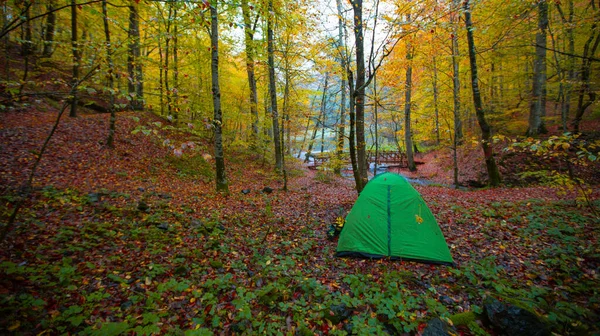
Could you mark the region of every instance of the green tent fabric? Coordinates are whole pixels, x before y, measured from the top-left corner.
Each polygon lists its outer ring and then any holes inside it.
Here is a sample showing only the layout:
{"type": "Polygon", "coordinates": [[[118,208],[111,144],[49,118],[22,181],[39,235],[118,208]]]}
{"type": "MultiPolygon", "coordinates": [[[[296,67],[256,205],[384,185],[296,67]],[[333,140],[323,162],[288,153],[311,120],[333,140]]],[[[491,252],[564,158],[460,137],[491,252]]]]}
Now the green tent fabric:
{"type": "Polygon", "coordinates": [[[453,260],[443,235],[433,215],[420,195],[402,175],[387,172],[375,177],[366,185],[347,217],[339,238],[336,256],[341,257],[357,257],[376,258],[389,257],[393,259],[409,260],[427,263],[453,265],[453,260]]]}

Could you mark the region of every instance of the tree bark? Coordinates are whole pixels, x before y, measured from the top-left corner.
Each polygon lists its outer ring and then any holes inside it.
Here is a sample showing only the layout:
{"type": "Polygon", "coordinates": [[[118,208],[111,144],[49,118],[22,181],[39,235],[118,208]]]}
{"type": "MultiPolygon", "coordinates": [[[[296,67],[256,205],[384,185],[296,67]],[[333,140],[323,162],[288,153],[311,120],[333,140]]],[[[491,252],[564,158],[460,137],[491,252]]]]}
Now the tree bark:
{"type": "Polygon", "coordinates": [[[48,13],[46,20],[46,24],[44,38],[44,42],[42,54],[42,57],[51,57],[54,50],[53,46],[54,42],[54,38],[56,22],[56,13],[54,12],[55,0],[49,0],[47,5],[47,9],[48,13]]]}
{"type": "Polygon", "coordinates": [[[457,144],[460,145],[463,140],[463,132],[460,101],[460,82],[459,59],[458,30],[459,13],[460,5],[460,0],[453,0],[453,3],[455,12],[452,16],[453,23],[452,50],[453,81],[453,100],[454,130],[454,137],[457,144]]]}
{"type": "Polygon", "coordinates": [[[356,157],[358,172],[358,179],[356,179],[356,190],[360,193],[368,182],[366,150],[365,127],[364,115],[365,105],[365,84],[366,80],[364,48],[362,9],[363,0],[352,0],[351,3],[353,7],[354,19],[354,29],[356,49],[356,60],[357,66],[355,88],[353,97],[355,108],[356,147],[356,157]]]}
{"type": "Polygon", "coordinates": [[[172,108],[171,93],[169,76],[170,58],[170,52],[171,30],[172,6],[173,6],[172,2],[168,2],[168,14],[167,19],[165,24],[166,26],[165,51],[164,64],[164,84],[166,96],[167,110],[168,117],[172,115],[172,108]]]}
{"type": "Polygon", "coordinates": [[[494,157],[493,149],[491,145],[491,130],[485,118],[478,82],[478,78],[475,46],[474,42],[472,21],[470,9],[469,0],[465,0],[464,4],[465,16],[465,21],[471,70],[471,82],[473,94],[474,105],[478,122],[481,130],[482,136],[481,144],[483,151],[490,184],[492,186],[498,186],[501,182],[501,178],[494,157]]]}
{"type": "Polygon", "coordinates": [[[114,90],[114,66],[112,58],[112,49],[110,33],[108,19],[107,4],[107,0],[102,0],[102,8],[104,28],[105,38],[105,45],[108,71],[107,76],[108,80],[109,100],[110,119],[109,124],[109,130],[107,138],[106,145],[110,148],[114,148],[114,140],[116,119],[114,90]]]}
{"type": "Polygon", "coordinates": [[[143,110],[143,99],[142,66],[140,48],[140,39],[138,6],[135,1],[131,1],[129,5],[129,23],[128,36],[129,40],[127,65],[129,78],[128,79],[128,90],[131,100],[131,105],[134,110],[143,110]]]}
{"type": "Polygon", "coordinates": [[[275,151],[275,157],[276,161],[275,166],[276,170],[281,172],[283,168],[282,159],[282,154],[279,130],[279,121],[277,105],[277,98],[275,76],[274,51],[273,14],[274,16],[273,1],[269,0],[268,5],[267,33],[268,45],[268,59],[269,81],[269,88],[271,111],[273,126],[273,136],[275,151]]]}
{"type": "Polygon", "coordinates": [[[546,0],[540,0],[537,5],[538,11],[538,29],[536,33],[536,48],[534,65],[533,84],[533,94],[530,106],[529,127],[527,131],[527,136],[536,136],[542,133],[546,133],[543,117],[545,116],[546,90],[546,53],[547,39],[548,17],[548,5],[546,0]]]}
{"type": "MultiPolygon", "coordinates": [[[[584,46],[583,58],[580,71],[581,75],[581,84],[579,92],[577,109],[576,111],[576,115],[573,122],[573,129],[575,133],[580,133],[580,123],[587,108],[595,102],[596,98],[596,93],[591,89],[590,80],[593,60],[589,57],[594,55],[600,43],[600,32],[597,31],[597,21],[595,21],[592,27],[590,36],[584,46]],[[587,103],[584,98],[587,93],[589,98],[587,103]]],[[[595,16],[600,20],[599,14],[595,16]]]]}
{"type": "Polygon", "coordinates": [[[214,114],[213,118],[214,132],[214,145],[216,168],[216,188],[217,192],[223,192],[228,193],[228,183],[226,178],[224,157],[222,139],[222,115],[220,95],[219,70],[219,61],[218,46],[219,42],[218,19],[217,5],[219,1],[213,0],[210,6],[211,24],[210,34],[211,40],[211,67],[212,89],[213,106],[214,114]]]}
{"type": "MultiPolygon", "coordinates": [[[[79,78],[79,72],[81,60],[81,56],[78,44],[77,15],[77,7],[76,0],[71,0],[71,40],[73,60],[72,75],[72,83],[74,84],[78,82],[79,78]]],[[[69,117],[77,117],[77,90],[73,90],[73,92],[70,109],[69,117]]]]}
{"type": "Polygon", "coordinates": [[[353,174],[355,180],[355,184],[357,192],[360,193],[359,189],[360,183],[360,177],[358,169],[358,165],[356,151],[356,141],[355,132],[356,128],[355,105],[355,95],[353,74],[348,66],[347,70],[350,100],[349,101],[350,106],[349,107],[349,152],[353,174]]]}
{"type": "Polygon", "coordinates": [[[574,5],[573,0],[569,0],[568,3],[569,10],[568,17],[564,14],[560,3],[556,2],[556,7],[561,17],[561,19],[565,28],[566,37],[568,41],[568,53],[567,72],[567,78],[566,83],[562,86],[563,92],[561,106],[561,121],[563,132],[567,132],[568,128],[567,123],[570,112],[571,100],[573,89],[573,84],[576,80],[575,69],[575,48],[573,28],[574,10],[574,5]]]}
{"type": "Polygon", "coordinates": [[[340,86],[341,90],[340,115],[338,130],[337,147],[336,149],[337,163],[335,167],[335,174],[341,174],[342,157],[344,148],[346,113],[346,75],[347,60],[344,31],[343,26],[344,26],[343,17],[343,9],[341,0],[336,0],[338,16],[338,45],[340,61],[340,67],[341,69],[340,74],[341,82],[340,86]]]}
{"type": "Polygon", "coordinates": [[[440,141],[439,118],[439,105],[438,100],[437,69],[437,65],[436,58],[434,55],[433,60],[433,89],[434,109],[435,119],[434,121],[435,125],[436,141],[436,145],[438,146],[440,145],[440,141]]]}
{"type": "Polygon", "coordinates": [[[173,13],[173,86],[172,90],[173,102],[173,115],[175,124],[179,123],[179,113],[180,111],[178,98],[179,88],[179,74],[178,43],[179,25],[177,19],[178,9],[179,8],[175,7],[173,13]]]}
{"type": "MultiPolygon", "coordinates": [[[[413,172],[417,170],[416,165],[414,160],[413,147],[411,125],[411,101],[412,79],[412,60],[413,56],[411,51],[412,47],[409,42],[407,45],[407,50],[406,59],[408,63],[406,72],[405,93],[405,107],[404,111],[405,121],[405,147],[408,167],[409,171],[413,172]]],[[[409,17],[407,21],[410,21],[409,17]]]]}
{"type": "Polygon", "coordinates": [[[25,0],[23,4],[25,8],[24,7],[23,14],[23,21],[25,22],[23,26],[22,37],[21,35],[22,41],[22,48],[21,50],[22,56],[27,56],[31,54],[33,49],[32,34],[30,15],[30,11],[33,3],[29,0],[25,0]]]}
{"type": "Polygon", "coordinates": [[[248,76],[248,80],[250,92],[250,112],[252,123],[252,146],[257,146],[259,137],[257,104],[258,104],[254,62],[254,42],[253,38],[254,34],[254,30],[251,25],[249,4],[248,6],[248,0],[242,0],[242,11],[244,22],[245,49],[246,51],[246,67],[248,76]]]}

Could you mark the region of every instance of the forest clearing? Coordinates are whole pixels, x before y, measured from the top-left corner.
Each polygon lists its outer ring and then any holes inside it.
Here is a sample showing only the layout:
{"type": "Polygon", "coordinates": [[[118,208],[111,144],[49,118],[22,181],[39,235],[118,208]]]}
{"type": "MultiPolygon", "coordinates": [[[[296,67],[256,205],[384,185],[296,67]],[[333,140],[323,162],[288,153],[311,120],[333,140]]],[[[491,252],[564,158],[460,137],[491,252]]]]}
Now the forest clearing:
{"type": "Polygon", "coordinates": [[[599,1],[434,1],[358,0],[321,2],[271,0],[257,1],[46,1],[3,1],[0,66],[0,335],[594,335],[600,332],[600,163],[600,107],[597,101],[600,34],[599,1]]]}

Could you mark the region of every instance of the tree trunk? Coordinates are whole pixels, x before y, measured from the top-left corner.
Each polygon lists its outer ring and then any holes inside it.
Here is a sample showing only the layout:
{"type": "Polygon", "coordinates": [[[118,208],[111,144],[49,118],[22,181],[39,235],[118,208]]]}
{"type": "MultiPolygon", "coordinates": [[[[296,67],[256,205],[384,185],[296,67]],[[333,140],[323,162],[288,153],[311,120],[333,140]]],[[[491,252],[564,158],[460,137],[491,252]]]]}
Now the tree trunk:
{"type": "Polygon", "coordinates": [[[251,25],[249,4],[248,6],[248,0],[242,0],[242,11],[244,22],[245,48],[246,52],[246,64],[250,94],[250,111],[252,123],[252,145],[256,147],[259,137],[257,103],[258,105],[257,92],[254,65],[254,43],[253,38],[254,34],[254,30],[251,25]]]}
{"type": "MultiPolygon", "coordinates": [[[[81,56],[78,44],[77,17],[77,7],[76,0],[71,0],[71,39],[73,60],[72,75],[72,81],[73,85],[78,82],[80,76],[79,72],[81,60],[81,56]]],[[[77,101],[78,99],[76,90],[74,90],[71,102],[69,117],[77,117],[77,101]]]]}
{"type": "MultiPolygon", "coordinates": [[[[281,140],[282,138],[282,146],[285,150],[284,149],[285,154],[289,155],[291,148],[291,135],[290,122],[289,109],[290,87],[290,80],[291,82],[290,73],[290,69],[288,56],[286,48],[285,57],[285,83],[284,87],[283,110],[283,118],[281,140]],[[284,141],[286,134],[287,136],[287,141],[284,141]],[[287,126],[287,133],[285,130],[287,126]],[[287,145],[284,144],[287,142],[287,145]]],[[[285,169],[285,162],[282,163],[285,169]]],[[[285,155],[281,158],[284,159],[285,155]]],[[[287,45],[289,46],[289,42],[287,45]]]]}
{"type": "MultiPolygon", "coordinates": [[[[595,102],[596,98],[596,93],[591,89],[590,80],[593,60],[591,59],[596,52],[600,43],[600,32],[597,31],[597,21],[595,21],[592,27],[590,36],[584,46],[583,58],[580,72],[581,74],[581,86],[579,92],[578,103],[576,113],[573,123],[573,129],[575,133],[580,133],[580,123],[587,108],[595,102]],[[589,99],[586,103],[584,97],[587,93],[589,99]],[[595,35],[595,41],[593,40],[595,35]]],[[[600,21],[600,18],[596,19],[600,21]]]]}
{"type": "Polygon", "coordinates": [[[359,193],[363,189],[359,189],[361,179],[359,174],[358,167],[356,148],[356,141],[355,132],[356,128],[355,105],[355,95],[353,74],[348,66],[347,71],[348,76],[349,96],[350,97],[349,104],[349,152],[353,174],[355,180],[355,184],[357,192],[359,193]]]}
{"type": "Polygon", "coordinates": [[[211,24],[210,34],[211,40],[211,66],[212,92],[214,116],[214,145],[216,168],[216,188],[217,192],[223,192],[228,193],[228,183],[226,178],[224,157],[222,139],[222,115],[220,95],[219,74],[219,60],[218,47],[219,39],[218,22],[217,1],[213,0],[210,6],[211,24]]]}
{"type": "Polygon", "coordinates": [[[142,69],[140,47],[139,16],[136,2],[131,0],[129,7],[129,23],[128,36],[129,40],[128,51],[128,58],[127,63],[129,79],[128,80],[128,90],[133,110],[143,110],[143,98],[142,69]]]}
{"type": "Polygon", "coordinates": [[[112,49],[109,26],[108,19],[107,4],[107,0],[102,0],[102,6],[103,20],[104,26],[106,55],[108,72],[107,74],[108,78],[109,100],[110,119],[109,124],[109,130],[107,139],[106,144],[109,148],[114,148],[114,141],[116,118],[116,114],[114,104],[115,104],[114,89],[114,67],[112,57],[112,49]]]}
{"type": "Polygon", "coordinates": [[[282,162],[282,154],[279,130],[279,125],[277,105],[277,98],[275,76],[274,53],[274,44],[273,21],[274,10],[273,9],[273,1],[269,0],[268,5],[267,35],[268,41],[268,58],[269,80],[269,87],[271,110],[273,125],[273,137],[275,148],[275,158],[276,160],[275,167],[277,171],[282,171],[283,167],[282,162]]]}
{"type": "Polygon", "coordinates": [[[173,86],[172,90],[173,100],[173,115],[175,124],[179,123],[179,113],[180,111],[178,98],[179,88],[179,83],[178,81],[179,77],[178,42],[178,32],[179,26],[177,21],[177,17],[178,11],[176,6],[173,12],[173,74],[173,86]]]}
{"type": "MultiPolygon", "coordinates": [[[[404,111],[405,121],[405,147],[408,167],[409,171],[413,172],[417,170],[414,160],[413,147],[411,127],[411,100],[412,78],[412,56],[411,52],[412,46],[407,42],[407,50],[406,59],[408,63],[406,74],[405,91],[405,107],[404,111]]],[[[407,21],[410,21],[409,17],[407,21]]]]}
{"type": "Polygon", "coordinates": [[[171,28],[172,8],[173,5],[172,2],[168,2],[168,15],[166,23],[165,53],[164,62],[164,84],[166,96],[167,112],[168,116],[172,116],[172,108],[171,93],[169,77],[170,57],[171,28]]]}
{"type": "Polygon", "coordinates": [[[159,28],[158,44],[159,58],[159,95],[160,113],[161,117],[165,115],[165,110],[164,105],[165,107],[164,90],[164,63],[163,50],[161,41],[162,39],[162,35],[159,28]]]}
{"type": "Polygon", "coordinates": [[[48,12],[46,24],[44,38],[44,42],[42,54],[42,57],[51,57],[54,50],[53,46],[54,42],[54,38],[56,22],[56,14],[54,11],[55,4],[55,0],[49,0],[47,6],[47,10],[48,12]]]}
{"type": "MultiPolygon", "coordinates": [[[[298,153],[297,158],[300,158],[302,150],[306,141],[310,125],[311,117],[312,113],[310,113],[307,118],[307,122],[304,135],[303,140],[298,153]]],[[[309,111],[313,112],[312,111],[316,100],[316,96],[313,96],[313,97],[309,106],[309,111]]],[[[317,92],[320,88],[320,86],[317,90],[317,92]]],[[[307,162],[306,159],[305,162],[307,162]]]]}
{"type": "Polygon", "coordinates": [[[357,157],[358,179],[355,181],[357,190],[360,193],[368,182],[366,150],[365,127],[364,115],[365,105],[365,83],[366,81],[363,30],[362,8],[363,0],[352,0],[351,3],[353,7],[354,19],[354,27],[356,50],[356,58],[357,68],[354,98],[353,96],[355,106],[356,150],[357,157]]]}
{"type": "Polygon", "coordinates": [[[453,102],[454,106],[453,110],[454,120],[454,137],[457,144],[460,145],[463,140],[463,133],[462,120],[460,110],[461,110],[460,101],[460,82],[459,59],[458,31],[458,27],[460,4],[460,0],[454,0],[454,4],[456,13],[452,15],[454,29],[452,39],[452,54],[453,76],[453,102]]]}
{"type": "Polygon", "coordinates": [[[568,1],[569,10],[568,19],[565,15],[559,2],[556,3],[556,7],[561,17],[562,22],[565,27],[566,37],[568,41],[568,47],[567,77],[566,83],[563,86],[563,93],[561,105],[561,121],[563,132],[567,132],[568,128],[567,124],[570,111],[571,100],[573,89],[573,84],[576,80],[575,69],[575,47],[573,30],[574,8],[573,0],[568,1]]]}
{"type": "Polygon", "coordinates": [[[346,76],[345,76],[347,64],[347,60],[343,24],[344,26],[343,17],[343,9],[341,0],[336,0],[338,16],[338,45],[340,61],[340,67],[341,69],[340,74],[341,82],[340,86],[341,90],[340,115],[338,130],[337,147],[336,149],[337,163],[335,167],[335,173],[340,175],[341,171],[343,150],[344,150],[345,127],[346,117],[346,76]]]}
{"type": "Polygon", "coordinates": [[[464,4],[465,16],[465,21],[471,70],[471,80],[473,95],[474,105],[478,122],[482,133],[482,140],[481,142],[487,169],[489,180],[489,184],[492,186],[498,186],[501,182],[499,171],[494,158],[493,149],[491,145],[491,130],[485,118],[478,82],[477,66],[476,59],[476,53],[473,34],[473,29],[470,9],[469,0],[465,0],[464,4]]]}
{"type": "Polygon", "coordinates": [[[329,75],[327,72],[325,75],[325,80],[323,89],[322,98],[319,111],[319,116],[314,128],[312,136],[310,140],[306,155],[305,156],[305,162],[307,162],[308,158],[311,154],[314,143],[319,126],[324,129],[324,117],[325,107],[324,109],[328,86],[328,81],[329,75]]]}
{"type": "Polygon", "coordinates": [[[533,84],[533,94],[530,107],[529,126],[527,133],[528,136],[535,136],[547,132],[544,125],[543,117],[545,116],[546,88],[546,56],[547,36],[546,31],[548,27],[548,5],[546,0],[540,0],[537,5],[538,9],[538,29],[536,33],[536,48],[534,65],[533,84]]]}
{"type": "Polygon", "coordinates": [[[21,49],[22,56],[26,57],[31,54],[33,49],[32,34],[30,15],[30,10],[32,6],[31,0],[26,0],[23,4],[25,7],[23,13],[23,21],[25,22],[22,27],[22,51],[21,49]]]}
{"type": "Polygon", "coordinates": [[[440,141],[439,118],[439,111],[438,96],[437,73],[437,67],[436,58],[434,55],[433,60],[433,91],[434,107],[435,119],[434,124],[435,122],[436,141],[436,145],[438,146],[440,145],[440,141]]]}
{"type": "Polygon", "coordinates": [[[377,160],[379,152],[379,140],[378,117],[378,111],[379,99],[377,87],[377,78],[376,73],[373,78],[373,92],[374,100],[373,105],[374,121],[375,135],[374,133],[375,145],[375,155],[373,174],[375,177],[377,174],[378,164],[378,160],[377,160]]]}

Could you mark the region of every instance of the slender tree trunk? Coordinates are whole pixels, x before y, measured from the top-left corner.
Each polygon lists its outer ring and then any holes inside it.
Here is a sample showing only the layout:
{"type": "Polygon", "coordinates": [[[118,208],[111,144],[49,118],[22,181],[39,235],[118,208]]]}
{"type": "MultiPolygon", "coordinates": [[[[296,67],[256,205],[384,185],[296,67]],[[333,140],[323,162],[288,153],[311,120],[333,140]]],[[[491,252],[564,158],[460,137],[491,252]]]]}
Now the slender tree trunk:
{"type": "Polygon", "coordinates": [[[274,51],[273,14],[274,16],[273,1],[269,0],[268,5],[267,35],[268,37],[268,57],[269,79],[269,87],[271,110],[273,125],[273,138],[275,146],[275,156],[276,162],[275,167],[277,171],[282,171],[283,167],[282,160],[282,154],[279,130],[279,120],[277,106],[277,98],[275,76],[274,51]]]}
{"type": "Polygon", "coordinates": [[[25,7],[23,12],[23,16],[24,23],[22,27],[22,56],[28,57],[32,52],[33,48],[32,33],[30,15],[30,11],[32,4],[31,0],[26,0],[23,4],[25,7]]]}
{"type": "Polygon", "coordinates": [[[361,179],[359,174],[358,167],[356,148],[356,141],[355,132],[356,128],[355,103],[355,95],[353,74],[349,68],[347,68],[349,91],[350,102],[349,111],[349,153],[351,160],[351,164],[357,192],[359,193],[363,189],[359,189],[361,179]]]}
{"type": "Polygon", "coordinates": [[[216,191],[228,193],[228,183],[226,178],[224,157],[222,139],[222,120],[221,99],[219,80],[219,57],[218,48],[219,38],[218,23],[217,0],[213,0],[210,6],[211,24],[211,66],[212,92],[214,116],[214,122],[213,122],[215,133],[214,140],[216,171],[216,191]]]}
{"type": "MultiPolygon", "coordinates": [[[[290,82],[291,80],[290,75],[290,71],[288,55],[286,50],[284,58],[285,58],[285,83],[284,88],[283,111],[283,116],[284,124],[282,124],[282,136],[281,134],[282,142],[282,148],[285,148],[285,154],[289,155],[291,146],[291,137],[289,109],[290,89],[290,82]],[[284,141],[286,133],[287,135],[287,141],[284,141]],[[287,126],[287,134],[285,130],[287,126]],[[287,142],[287,145],[284,143],[287,142]]],[[[285,169],[285,162],[282,163],[285,169]]],[[[285,156],[283,154],[282,160],[285,156]]]]}
{"type": "MultiPolygon", "coordinates": [[[[411,101],[412,79],[412,47],[409,42],[407,45],[407,50],[406,59],[408,63],[406,74],[405,91],[405,108],[404,112],[405,120],[405,147],[407,159],[408,167],[409,171],[413,172],[416,171],[416,166],[414,160],[413,147],[411,125],[411,101]]],[[[407,19],[410,21],[410,18],[407,19]]]]}
{"type": "Polygon", "coordinates": [[[168,116],[172,116],[172,95],[170,85],[169,73],[170,63],[170,42],[172,38],[171,33],[172,5],[173,6],[172,2],[168,2],[168,15],[166,23],[165,53],[164,64],[164,81],[166,97],[167,109],[168,116]]]}
{"type": "Polygon", "coordinates": [[[543,117],[545,116],[546,90],[546,53],[547,39],[548,17],[548,5],[546,0],[540,0],[537,5],[538,9],[538,29],[536,33],[536,52],[534,64],[533,85],[533,95],[530,108],[529,125],[527,136],[536,136],[542,133],[546,133],[543,117]]]}
{"type": "MultiPolygon", "coordinates": [[[[309,106],[309,111],[311,111],[307,118],[307,122],[304,135],[303,140],[298,153],[297,158],[300,158],[302,150],[306,141],[310,125],[312,112],[316,99],[316,94],[311,100],[311,102],[309,106]]],[[[320,86],[317,90],[318,91],[320,90],[320,86]]],[[[307,162],[307,160],[304,161],[307,162]]]]}
{"type": "Polygon", "coordinates": [[[178,98],[179,88],[179,70],[178,47],[178,43],[179,25],[177,21],[177,12],[178,14],[177,7],[174,10],[174,24],[173,32],[174,30],[173,39],[173,90],[172,88],[173,96],[173,105],[174,119],[176,124],[178,123],[180,118],[179,114],[180,110],[178,98]]]}
{"type": "Polygon", "coordinates": [[[378,111],[379,99],[377,85],[377,77],[374,73],[373,82],[373,88],[374,102],[373,106],[374,120],[375,136],[374,134],[375,142],[375,156],[373,174],[375,177],[377,174],[378,165],[379,143],[378,120],[378,111]]]}
{"type": "MultiPolygon", "coordinates": [[[[596,98],[596,93],[591,89],[590,80],[593,60],[591,58],[596,52],[600,43],[600,32],[597,28],[597,22],[596,20],[591,29],[592,33],[584,45],[583,59],[580,71],[581,75],[581,84],[579,92],[578,103],[575,117],[573,123],[573,129],[575,133],[580,133],[580,123],[587,108],[595,102],[596,98]],[[589,96],[587,103],[584,98],[586,94],[589,96]]],[[[597,20],[600,20],[600,16],[596,14],[597,20]]]]}
{"type": "Polygon", "coordinates": [[[47,9],[48,13],[47,17],[46,26],[44,37],[44,44],[42,53],[42,57],[50,57],[54,50],[53,46],[54,42],[54,38],[56,21],[56,13],[54,12],[55,4],[55,0],[48,0],[47,9]]]}
{"type": "Polygon", "coordinates": [[[159,30],[158,42],[159,60],[159,95],[160,111],[160,115],[163,116],[165,115],[165,111],[164,86],[164,63],[163,50],[161,41],[162,39],[162,35],[159,30]]]}
{"type": "Polygon", "coordinates": [[[568,57],[568,78],[567,82],[565,86],[564,97],[564,103],[561,110],[561,117],[563,129],[564,132],[568,132],[567,123],[569,117],[570,111],[571,100],[573,89],[573,84],[576,80],[575,67],[575,59],[573,55],[575,54],[575,48],[573,28],[572,24],[574,17],[574,7],[573,0],[569,0],[569,18],[567,23],[567,27],[566,31],[568,40],[568,52],[571,54],[568,57]]]}
{"type": "Polygon", "coordinates": [[[129,20],[128,39],[129,37],[127,66],[128,68],[128,92],[132,102],[131,105],[134,111],[143,109],[143,99],[142,78],[140,44],[139,19],[137,4],[135,1],[130,1],[129,8],[129,20]]]}
{"type": "MultiPolygon", "coordinates": [[[[77,7],[76,0],[71,0],[71,40],[73,60],[72,75],[72,83],[74,84],[78,82],[79,78],[79,71],[81,63],[81,56],[78,44],[77,15],[77,7]]],[[[71,103],[69,117],[77,117],[77,105],[78,103],[77,90],[73,90],[73,94],[71,99],[71,103]]]]}
{"type": "Polygon", "coordinates": [[[257,90],[254,66],[254,39],[253,41],[254,31],[250,17],[250,11],[248,3],[248,0],[242,0],[242,11],[244,22],[245,48],[246,52],[246,67],[248,76],[248,80],[250,92],[250,112],[252,123],[252,146],[257,146],[259,136],[258,121],[258,115],[257,106],[258,102],[257,95],[257,90]]]}
{"type": "Polygon", "coordinates": [[[108,19],[107,4],[107,0],[102,0],[102,6],[103,18],[105,38],[105,43],[108,73],[108,88],[110,93],[109,96],[109,109],[110,113],[109,130],[107,139],[106,143],[109,148],[114,148],[114,139],[115,133],[116,115],[114,105],[115,104],[114,89],[114,67],[112,57],[112,49],[110,33],[108,19]]]}
{"type": "Polygon", "coordinates": [[[454,120],[454,134],[455,142],[459,145],[463,142],[463,130],[461,114],[460,93],[460,82],[459,59],[458,31],[458,27],[460,4],[460,0],[454,0],[455,12],[452,16],[454,30],[452,38],[452,55],[453,77],[453,102],[454,106],[453,110],[454,120]]]}
{"type": "MultiPolygon", "coordinates": [[[[10,82],[10,60],[9,45],[10,37],[9,32],[6,32],[2,39],[4,49],[4,56],[5,80],[10,82]]],[[[2,27],[2,31],[5,31],[9,20],[9,11],[8,2],[6,1],[1,4],[2,8],[2,20],[3,18],[2,27]]]]}
{"type": "Polygon", "coordinates": [[[328,81],[329,75],[327,72],[325,75],[325,79],[322,96],[319,112],[319,116],[314,128],[312,136],[310,140],[309,144],[305,158],[306,158],[305,163],[308,159],[309,155],[311,155],[312,150],[318,129],[320,127],[324,130],[324,121],[323,123],[324,118],[325,108],[324,109],[327,94],[328,86],[328,81]]]}
{"type": "Polygon", "coordinates": [[[489,184],[492,186],[498,186],[501,182],[501,178],[494,157],[493,149],[491,145],[491,130],[485,118],[478,82],[477,66],[476,59],[476,53],[473,34],[473,28],[469,2],[469,0],[465,0],[464,4],[465,18],[470,63],[471,67],[471,82],[473,94],[474,105],[478,122],[482,133],[482,140],[481,142],[487,169],[489,180],[489,184]]]}
{"type": "Polygon", "coordinates": [[[347,59],[345,42],[344,31],[343,13],[342,0],[336,0],[338,15],[338,44],[341,70],[340,73],[341,82],[340,86],[341,90],[340,115],[338,130],[337,147],[336,153],[337,157],[337,163],[335,167],[335,173],[340,174],[342,165],[345,135],[346,109],[346,76],[345,76],[347,65],[347,59]]]}
{"type": "Polygon", "coordinates": [[[436,145],[438,146],[440,145],[440,141],[439,118],[439,109],[438,96],[437,73],[437,65],[436,58],[434,55],[433,60],[433,95],[434,103],[435,123],[436,141],[436,145]]]}
{"type": "Polygon", "coordinates": [[[365,127],[364,113],[365,109],[365,86],[366,80],[363,31],[362,6],[364,0],[351,0],[354,14],[354,27],[356,50],[356,57],[357,69],[354,96],[355,111],[356,145],[358,176],[356,183],[357,191],[360,193],[368,182],[366,150],[365,127]]]}

